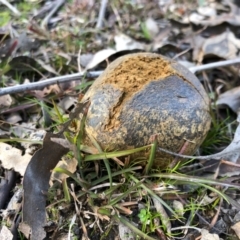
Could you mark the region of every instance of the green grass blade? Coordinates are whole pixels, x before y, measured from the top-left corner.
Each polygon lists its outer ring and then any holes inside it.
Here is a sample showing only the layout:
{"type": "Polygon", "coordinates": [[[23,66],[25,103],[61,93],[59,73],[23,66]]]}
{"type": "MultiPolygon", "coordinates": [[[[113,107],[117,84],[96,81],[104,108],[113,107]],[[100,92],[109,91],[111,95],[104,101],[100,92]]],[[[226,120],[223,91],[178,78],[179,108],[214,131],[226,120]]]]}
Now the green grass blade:
{"type": "Polygon", "coordinates": [[[134,149],[127,150],[123,151],[109,152],[105,152],[98,154],[90,155],[86,156],[84,160],[87,161],[92,161],[101,159],[108,158],[120,157],[132,154],[138,152],[143,151],[150,147],[152,145],[148,145],[146,146],[134,149]]]}
{"type": "MultiPolygon", "coordinates": [[[[104,158],[103,159],[104,163],[107,170],[108,175],[110,184],[110,187],[112,187],[112,175],[111,170],[108,159],[106,157],[104,158]]],[[[94,136],[90,136],[90,135],[88,136],[93,144],[98,150],[101,154],[103,152],[100,146],[97,141],[92,137],[94,136]]]]}
{"type": "Polygon", "coordinates": [[[21,142],[34,144],[38,144],[42,145],[43,143],[42,139],[41,141],[40,141],[28,139],[15,138],[11,138],[9,139],[0,139],[0,142],[21,142]]]}
{"type": "MultiPolygon", "coordinates": [[[[112,173],[112,177],[116,177],[115,176],[127,173],[137,171],[135,170],[139,170],[143,167],[140,166],[136,166],[138,167],[134,167],[126,169],[125,169],[112,173]]],[[[92,186],[94,186],[102,182],[103,182],[108,179],[108,176],[103,176],[105,177],[102,177],[92,182],[92,186]]]]}
{"type": "Polygon", "coordinates": [[[203,187],[208,189],[211,190],[211,191],[216,193],[221,197],[228,203],[229,203],[228,197],[222,192],[218,190],[217,189],[207,185],[206,184],[198,183],[198,185],[203,186],[203,187]]]}
{"type": "Polygon", "coordinates": [[[61,113],[60,113],[59,109],[53,100],[52,103],[54,107],[54,109],[60,122],[63,123],[64,123],[64,120],[61,113]]]}
{"type": "Polygon", "coordinates": [[[67,184],[66,178],[64,178],[62,182],[63,187],[64,197],[66,202],[69,203],[71,202],[71,198],[67,184]]]}
{"type": "MultiPolygon", "coordinates": [[[[147,191],[150,195],[156,199],[165,207],[177,218],[178,218],[173,210],[158,196],[150,189],[142,183],[140,186],[147,191]]],[[[134,182],[138,183],[140,181],[133,176],[134,175],[129,175],[129,176],[134,182]]]]}
{"type": "Polygon", "coordinates": [[[143,182],[139,182],[133,186],[126,191],[120,196],[110,201],[109,205],[113,206],[114,205],[120,201],[124,199],[123,198],[129,194],[133,191],[137,189],[142,183],[143,182]]]}
{"type": "Polygon", "coordinates": [[[74,174],[73,174],[69,171],[60,167],[57,167],[53,169],[54,172],[63,173],[69,176],[70,177],[77,183],[82,187],[85,189],[88,189],[89,188],[89,184],[85,181],[84,180],[80,180],[77,178],[76,178],[74,174]]]}
{"type": "Polygon", "coordinates": [[[152,168],[153,163],[155,159],[156,152],[157,146],[157,138],[158,137],[154,136],[154,139],[152,144],[150,153],[148,162],[144,171],[145,175],[146,173],[147,175],[152,168]]]}
{"type": "Polygon", "coordinates": [[[199,177],[185,175],[175,174],[169,174],[164,173],[160,174],[152,174],[145,177],[154,177],[163,178],[172,179],[180,181],[185,181],[189,183],[199,183],[213,185],[217,185],[229,187],[235,187],[239,188],[240,186],[240,184],[224,182],[220,180],[216,180],[199,177]]]}

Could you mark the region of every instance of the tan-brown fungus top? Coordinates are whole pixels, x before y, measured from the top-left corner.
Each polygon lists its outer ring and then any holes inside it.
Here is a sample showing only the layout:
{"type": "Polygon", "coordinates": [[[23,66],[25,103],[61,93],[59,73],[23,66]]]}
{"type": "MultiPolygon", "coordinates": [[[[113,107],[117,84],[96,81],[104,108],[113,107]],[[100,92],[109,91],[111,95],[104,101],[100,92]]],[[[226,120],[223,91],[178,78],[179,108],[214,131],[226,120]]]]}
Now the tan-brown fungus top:
{"type": "MultiPolygon", "coordinates": [[[[209,113],[209,101],[206,93],[198,79],[187,69],[181,65],[160,55],[151,53],[137,53],[124,56],[111,63],[101,76],[96,80],[84,97],[83,101],[89,99],[91,103],[88,113],[86,123],[86,133],[95,138],[104,150],[120,150],[148,145],[152,135],[157,135],[158,143],[160,147],[176,152],[180,150],[185,142],[188,142],[185,154],[193,154],[204,139],[210,127],[211,120],[209,113]]],[[[156,163],[158,164],[172,158],[168,155],[160,153],[157,154],[156,163]]]]}

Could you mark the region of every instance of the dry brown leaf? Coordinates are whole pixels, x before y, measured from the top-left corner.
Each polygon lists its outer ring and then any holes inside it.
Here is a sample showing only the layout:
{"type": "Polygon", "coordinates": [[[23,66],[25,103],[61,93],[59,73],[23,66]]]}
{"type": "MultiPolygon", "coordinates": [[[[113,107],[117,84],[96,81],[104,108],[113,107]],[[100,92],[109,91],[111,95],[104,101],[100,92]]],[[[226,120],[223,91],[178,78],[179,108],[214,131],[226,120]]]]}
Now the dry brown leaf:
{"type": "Polygon", "coordinates": [[[12,99],[10,95],[8,94],[6,95],[0,96],[0,108],[4,107],[8,107],[11,106],[12,102],[12,99]]]}
{"type": "Polygon", "coordinates": [[[64,110],[62,111],[69,111],[70,109],[70,108],[74,107],[77,101],[77,99],[72,97],[73,96],[66,96],[60,100],[58,104],[58,106],[62,109],[64,110]]]}
{"type": "Polygon", "coordinates": [[[176,213],[179,217],[183,217],[184,213],[184,206],[182,202],[177,200],[174,200],[173,203],[173,207],[176,213]]]}
{"type": "Polygon", "coordinates": [[[2,226],[2,228],[0,232],[0,239],[3,240],[12,240],[13,239],[13,235],[9,229],[5,226],[2,226]]]}
{"type": "Polygon", "coordinates": [[[2,161],[2,166],[7,169],[13,169],[17,172],[18,172],[23,176],[27,167],[28,164],[32,156],[27,153],[24,155],[22,155],[22,151],[16,148],[15,148],[8,144],[0,142],[0,153],[1,151],[0,159],[1,163],[2,161]]]}
{"type": "Polygon", "coordinates": [[[59,84],[54,84],[52,85],[51,85],[47,87],[46,87],[42,90],[36,90],[34,91],[34,95],[38,98],[43,98],[50,94],[51,93],[55,93],[57,94],[61,92],[61,90],[59,84]]]}
{"type": "Polygon", "coordinates": [[[239,240],[240,238],[240,222],[235,223],[232,227],[231,225],[231,227],[235,232],[239,240]]]}
{"type": "Polygon", "coordinates": [[[204,16],[210,17],[214,17],[218,14],[217,13],[215,6],[211,6],[213,5],[209,6],[202,6],[198,7],[198,10],[197,8],[198,13],[204,16]]]}
{"type": "Polygon", "coordinates": [[[22,118],[19,112],[14,112],[10,114],[6,117],[5,121],[11,124],[15,124],[22,121],[22,118]]]}
{"type": "Polygon", "coordinates": [[[57,164],[63,155],[67,153],[69,149],[62,146],[62,145],[52,141],[51,138],[63,138],[61,134],[46,133],[43,143],[43,147],[35,153],[27,167],[26,171],[24,175],[23,184],[24,193],[23,210],[23,221],[31,227],[32,240],[44,239],[46,237],[46,233],[43,227],[46,223],[46,214],[45,210],[46,204],[46,196],[49,186],[49,181],[51,174],[51,172],[57,164]],[[37,218],[33,213],[37,211],[37,218]]]}
{"type": "Polygon", "coordinates": [[[224,177],[228,176],[226,177],[236,176],[240,174],[240,158],[238,158],[236,163],[232,163],[228,161],[222,161],[220,162],[216,160],[211,160],[204,163],[202,165],[206,167],[206,171],[207,173],[211,172],[214,173],[218,172],[218,176],[224,177]]]}
{"type": "Polygon", "coordinates": [[[120,240],[134,240],[136,238],[134,234],[131,230],[131,229],[126,226],[120,222],[118,226],[119,232],[119,234],[120,240]]]}
{"type": "Polygon", "coordinates": [[[189,19],[190,22],[195,24],[197,25],[202,24],[202,22],[210,20],[214,20],[215,19],[217,15],[216,8],[215,8],[211,6],[202,6],[197,8],[197,12],[194,12],[190,14],[189,19]]]}
{"type": "Polygon", "coordinates": [[[96,53],[95,54],[91,60],[87,65],[85,69],[86,70],[87,70],[91,69],[95,67],[100,63],[105,60],[106,60],[112,55],[117,52],[113,49],[110,48],[106,49],[99,51],[96,53]]]}
{"type": "Polygon", "coordinates": [[[80,62],[79,60],[81,67],[86,68],[88,64],[92,61],[94,55],[91,53],[85,53],[87,54],[82,54],[79,56],[80,62]]]}
{"type": "Polygon", "coordinates": [[[124,34],[119,34],[115,36],[114,39],[116,45],[115,47],[117,51],[129,50],[140,49],[145,49],[145,44],[138,42],[128,36],[124,34]]]}
{"type": "Polygon", "coordinates": [[[12,224],[14,223],[12,218],[11,215],[13,212],[18,213],[20,210],[22,206],[22,204],[21,200],[23,196],[23,189],[21,188],[19,188],[14,194],[11,198],[11,199],[7,206],[4,210],[2,208],[1,211],[1,216],[3,221],[7,221],[7,222],[12,224]]]}
{"type": "Polygon", "coordinates": [[[232,89],[223,93],[224,94],[219,95],[218,99],[216,103],[218,105],[226,105],[232,109],[236,114],[238,114],[240,109],[240,87],[236,87],[232,89]]]}
{"type": "Polygon", "coordinates": [[[29,225],[23,222],[22,221],[19,225],[18,230],[23,233],[26,238],[29,239],[29,237],[31,233],[31,229],[29,225]]]}
{"type": "Polygon", "coordinates": [[[204,5],[197,8],[197,13],[192,13],[189,18],[191,23],[198,25],[205,26],[215,26],[219,25],[223,23],[228,23],[231,25],[236,26],[240,26],[240,21],[239,12],[240,10],[238,6],[234,4],[234,1],[224,1],[224,5],[223,2],[219,1],[206,1],[204,5]],[[223,13],[220,14],[216,14],[219,12],[218,11],[223,13]],[[197,14],[199,17],[193,16],[197,14]],[[202,16],[205,18],[200,18],[202,16]],[[229,11],[228,13],[225,12],[229,11]],[[229,10],[230,7],[230,11],[229,10]]]}
{"type": "MultiPolygon", "coordinates": [[[[224,14],[216,16],[206,19],[198,18],[194,16],[194,18],[191,14],[192,17],[190,19],[191,22],[197,25],[208,26],[216,26],[221,24],[225,22],[230,24],[231,25],[236,26],[240,26],[240,17],[239,15],[231,14],[224,14]]],[[[198,14],[198,16],[203,16],[199,14],[198,14]]]]}
{"type": "MultiPolygon", "coordinates": [[[[191,14],[188,19],[189,19],[189,22],[196,23],[194,24],[199,24],[200,22],[204,21],[205,17],[202,15],[195,12],[191,14]]],[[[188,21],[186,22],[188,23],[188,21]]]]}
{"type": "Polygon", "coordinates": [[[47,64],[41,60],[40,59],[36,59],[36,62],[43,68],[47,71],[56,75],[57,76],[60,74],[58,73],[57,73],[53,67],[47,64]]]}
{"type": "Polygon", "coordinates": [[[189,6],[178,3],[174,3],[169,6],[169,10],[171,13],[171,17],[169,18],[171,18],[178,21],[179,22],[185,24],[189,23],[189,17],[187,11],[189,6]]]}
{"type": "Polygon", "coordinates": [[[201,240],[219,240],[219,236],[217,234],[213,234],[209,233],[209,231],[205,229],[202,229],[201,232],[202,235],[201,240]]]}
{"type": "Polygon", "coordinates": [[[215,55],[221,58],[226,59],[232,59],[236,57],[240,47],[240,40],[237,38],[235,36],[232,32],[228,31],[225,32],[217,36],[212,37],[207,39],[204,43],[202,47],[202,52],[203,50],[204,55],[215,55]]]}
{"type": "MultiPolygon", "coordinates": [[[[67,170],[72,173],[74,173],[76,170],[78,163],[76,159],[74,158],[67,158],[63,160],[62,160],[58,163],[56,167],[58,168],[62,168],[67,170]]],[[[69,176],[63,173],[55,172],[54,173],[54,169],[51,177],[51,180],[55,180],[62,181],[64,179],[68,178],[69,176]]]]}
{"type": "Polygon", "coordinates": [[[152,199],[154,206],[156,209],[156,210],[160,215],[163,226],[165,227],[167,232],[170,233],[171,233],[171,223],[168,215],[166,211],[158,199],[157,199],[153,197],[152,198],[152,199]]]}

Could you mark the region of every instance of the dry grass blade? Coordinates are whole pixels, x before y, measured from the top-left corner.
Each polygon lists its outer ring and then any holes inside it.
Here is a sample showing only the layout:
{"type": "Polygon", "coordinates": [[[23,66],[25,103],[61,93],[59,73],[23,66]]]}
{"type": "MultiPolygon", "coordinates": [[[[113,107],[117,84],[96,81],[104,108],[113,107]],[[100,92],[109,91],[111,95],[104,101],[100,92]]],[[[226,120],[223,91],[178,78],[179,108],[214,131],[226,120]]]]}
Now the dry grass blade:
{"type": "MultiPolygon", "coordinates": [[[[156,199],[167,209],[175,216],[176,215],[172,208],[167,204],[157,195],[150,189],[144,184],[143,183],[140,185],[144,190],[148,191],[147,192],[151,197],[156,199]]],[[[139,180],[134,177],[133,175],[129,175],[129,176],[134,182],[139,183],[139,180]]],[[[177,215],[176,217],[178,218],[177,215]]]]}
{"type": "Polygon", "coordinates": [[[85,157],[85,161],[91,161],[107,158],[120,157],[125,156],[139,152],[143,151],[149,148],[152,145],[148,145],[148,146],[141,147],[133,149],[123,151],[109,152],[104,152],[99,154],[89,155],[85,157]]]}

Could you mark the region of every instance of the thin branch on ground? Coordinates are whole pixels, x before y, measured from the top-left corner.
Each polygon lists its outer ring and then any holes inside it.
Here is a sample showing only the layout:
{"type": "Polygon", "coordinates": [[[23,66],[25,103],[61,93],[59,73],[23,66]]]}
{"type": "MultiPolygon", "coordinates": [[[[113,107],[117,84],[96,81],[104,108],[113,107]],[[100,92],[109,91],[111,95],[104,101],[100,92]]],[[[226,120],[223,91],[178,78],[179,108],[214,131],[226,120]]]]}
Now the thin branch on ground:
{"type": "Polygon", "coordinates": [[[17,10],[19,9],[17,9],[12,5],[8,2],[10,1],[3,0],[0,0],[0,2],[11,10],[15,15],[19,16],[22,14],[17,10]]]}
{"type": "Polygon", "coordinates": [[[101,1],[101,5],[100,9],[97,23],[96,28],[102,28],[103,24],[103,20],[105,15],[106,9],[108,2],[108,0],[103,0],[101,1]]]}
{"type": "Polygon", "coordinates": [[[209,155],[201,156],[181,155],[183,154],[181,154],[175,153],[171,151],[167,150],[163,148],[158,147],[158,150],[164,152],[173,156],[182,158],[187,159],[207,160],[212,160],[212,159],[221,161],[223,157],[224,158],[225,157],[239,152],[239,148],[227,150],[225,149],[222,151],[221,152],[209,155]]]}
{"type": "Polygon", "coordinates": [[[41,24],[41,27],[45,29],[47,25],[49,22],[49,21],[52,17],[65,2],[65,0],[57,0],[53,6],[53,8],[49,14],[45,17],[41,24]]]}
{"type": "Polygon", "coordinates": [[[24,92],[34,90],[40,90],[44,88],[45,87],[55,84],[64,83],[64,82],[80,80],[81,78],[85,76],[88,78],[95,78],[99,76],[102,72],[103,71],[94,71],[85,73],[87,72],[73,74],[51,78],[42,81],[26,84],[18,85],[10,87],[0,88],[0,96],[4,95],[9,94],[24,92]]]}
{"type": "MultiPolygon", "coordinates": [[[[94,78],[99,76],[103,71],[92,71],[86,73],[86,72],[67,75],[62,76],[58,77],[50,78],[46,80],[27,84],[14,86],[10,87],[0,88],[0,96],[8,94],[10,94],[28,91],[33,90],[39,90],[51,85],[71,81],[78,80],[85,76],[90,78],[94,78]]],[[[218,62],[207,64],[202,65],[198,66],[190,67],[189,70],[194,73],[219,67],[223,67],[235,64],[240,63],[240,58],[236,58],[236,59],[220,61],[218,62]]]]}
{"type": "Polygon", "coordinates": [[[188,69],[193,73],[197,73],[195,72],[203,71],[219,67],[223,67],[235,64],[240,63],[240,58],[235,58],[237,59],[225,60],[216,62],[202,65],[191,67],[188,69]]]}

